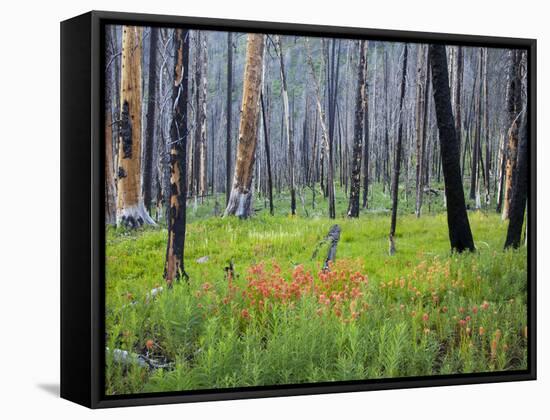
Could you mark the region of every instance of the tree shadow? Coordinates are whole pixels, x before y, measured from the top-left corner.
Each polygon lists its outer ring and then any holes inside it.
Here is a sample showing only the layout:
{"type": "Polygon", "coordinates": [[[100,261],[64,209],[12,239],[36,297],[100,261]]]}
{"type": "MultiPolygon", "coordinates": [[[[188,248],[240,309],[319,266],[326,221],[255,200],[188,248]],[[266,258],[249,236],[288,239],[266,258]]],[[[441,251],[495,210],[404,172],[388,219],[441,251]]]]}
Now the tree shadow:
{"type": "Polygon", "coordinates": [[[37,384],[37,387],[43,391],[53,396],[58,397],[60,396],[60,387],[59,383],[43,383],[41,384],[37,384]]]}

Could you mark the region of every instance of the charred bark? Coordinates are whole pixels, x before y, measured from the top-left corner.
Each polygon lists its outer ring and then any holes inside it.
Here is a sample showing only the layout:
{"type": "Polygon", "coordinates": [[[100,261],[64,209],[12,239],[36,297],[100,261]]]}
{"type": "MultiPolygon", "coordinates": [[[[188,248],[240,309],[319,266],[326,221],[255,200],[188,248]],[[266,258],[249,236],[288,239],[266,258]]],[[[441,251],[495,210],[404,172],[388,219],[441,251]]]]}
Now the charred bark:
{"type": "Polygon", "coordinates": [[[231,149],[232,127],[232,96],[233,74],[233,55],[232,36],[232,32],[228,32],[227,37],[227,53],[228,57],[227,66],[227,86],[226,109],[227,118],[226,121],[226,185],[225,183],[226,191],[226,207],[229,203],[231,188],[231,149]]]}
{"type": "Polygon", "coordinates": [[[506,156],[506,166],[505,177],[504,196],[502,214],[503,221],[509,217],[509,209],[512,197],[512,187],[514,183],[513,177],[516,169],[519,125],[518,117],[521,110],[521,81],[519,76],[520,52],[513,50],[509,52],[510,58],[507,91],[507,102],[508,124],[506,156]]]}
{"type": "Polygon", "coordinates": [[[174,52],[176,57],[174,71],[174,84],[172,90],[172,99],[173,115],[170,130],[171,145],[170,150],[170,198],[168,216],[168,236],[164,277],[169,286],[182,277],[188,277],[185,271],[184,258],[185,238],[186,232],[187,162],[188,119],[187,112],[189,61],[189,31],[176,28],[174,36],[174,52]]]}
{"type": "Polygon", "coordinates": [[[142,110],[141,95],[141,66],[142,44],[142,27],[124,26],[122,38],[121,109],[119,136],[119,151],[117,172],[119,173],[117,189],[117,226],[124,226],[130,228],[136,228],[146,224],[155,224],[145,209],[141,191],[141,114],[142,110]]]}
{"type": "Polygon", "coordinates": [[[528,169],[529,163],[528,144],[528,140],[526,124],[526,116],[524,115],[522,121],[519,137],[516,172],[514,178],[513,192],[509,212],[509,222],[505,244],[505,248],[513,247],[518,248],[521,243],[521,236],[527,203],[528,189],[528,169]]]}
{"type": "Polygon", "coordinates": [[[271,162],[271,155],[270,150],[268,126],[266,116],[264,98],[262,93],[260,99],[261,101],[262,119],[263,123],[264,137],[264,144],[266,156],[267,174],[267,183],[269,203],[270,213],[273,217],[274,214],[273,193],[272,173],[271,162]]]}
{"type": "Polygon", "coordinates": [[[429,58],[431,70],[433,92],[439,136],[439,141],[443,170],[447,208],[447,216],[451,248],[455,251],[460,252],[467,250],[474,251],[475,247],[466,210],[463,187],[461,179],[460,166],[459,142],[456,136],[455,121],[453,117],[451,105],[446,54],[444,45],[429,45],[429,58]]]}
{"type": "Polygon", "coordinates": [[[144,206],[151,215],[152,191],[152,182],[153,176],[152,172],[153,162],[153,147],[155,140],[155,127],[157,102],[156,95],[156,84],[157,76],[156,72],[157,66],[157,52],[158,28],[151,27],[149,38],[150,43],[149,50],[150,57],[149,58],[148,90],[147,105],[145,142],[143,160],[143,174],[142,181],[144,206]]]}

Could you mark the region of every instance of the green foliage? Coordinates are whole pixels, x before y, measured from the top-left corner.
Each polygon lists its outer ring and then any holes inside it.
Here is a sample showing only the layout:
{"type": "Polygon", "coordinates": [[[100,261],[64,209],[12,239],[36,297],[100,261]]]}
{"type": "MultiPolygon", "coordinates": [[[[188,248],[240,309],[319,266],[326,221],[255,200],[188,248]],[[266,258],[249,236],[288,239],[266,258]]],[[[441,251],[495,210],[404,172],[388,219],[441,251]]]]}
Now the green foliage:
{"type": "Polygon", "coordinates": [[[446,218],[440,198],[433,197],[430,211],[418,219],[410,213],[414,206],[403,198],[397,227],[396,256],[387,256],[389,219],[385,209],[389,200],[378,184],[373,190],[369,208],[356,221],[343,217],[347,201],[340,190],[337,195],[337,221],[326,218],[326,202],[318,191],[315,211],[311,205],[311,191],[303,191],[309,218],[300,206],[296,217],[289,216],[288,194],[283,193],[276,202],[276,216],[270,217],[262,199],[256,198],[257,215],[249,220],[213,217],[214,198],[194,206],[189,202],[185,263],[191,281],[179,283],[151,298],[150,290],[164,285],[162,277],[167,234],[163,225],[132,231],[108,228],[106,252],[106,347],[166,358],[174,363],[173,369],[150,369],[118,363],[109,352],[106,359],[106,393],[110,395],[132,393],[395,377],[526,369],[526,303],[527,269],[526,249],[502,251],[507,226],[496,213],[468,212],[478,252],[455,255],[450,253],[446,218]],[[313,261],[313,251],[336,221],[342,228],[336,263],[329,274],[319,272],[327,249],[321,248],[313,261]],[[236,277],[228,279],[224,270],[230,260],[234,263],[236,277]],[[294,292],[276,294],[282,286],[294,292]],[[200,257],[208,257],[207,262],[197,263],[200,257]]]}

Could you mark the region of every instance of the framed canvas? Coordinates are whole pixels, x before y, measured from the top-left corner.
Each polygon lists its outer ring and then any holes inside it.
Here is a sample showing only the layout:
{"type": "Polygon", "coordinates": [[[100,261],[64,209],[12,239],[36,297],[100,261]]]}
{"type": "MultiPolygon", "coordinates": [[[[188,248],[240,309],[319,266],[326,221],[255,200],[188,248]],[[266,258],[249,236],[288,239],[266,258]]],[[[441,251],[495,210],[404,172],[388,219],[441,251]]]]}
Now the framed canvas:
{"type": "Polygon", "coordinates": [[[61,396],[91,408],[528,380],[536,379],[536,40],[93,11],[61,23],[61,396]]]}

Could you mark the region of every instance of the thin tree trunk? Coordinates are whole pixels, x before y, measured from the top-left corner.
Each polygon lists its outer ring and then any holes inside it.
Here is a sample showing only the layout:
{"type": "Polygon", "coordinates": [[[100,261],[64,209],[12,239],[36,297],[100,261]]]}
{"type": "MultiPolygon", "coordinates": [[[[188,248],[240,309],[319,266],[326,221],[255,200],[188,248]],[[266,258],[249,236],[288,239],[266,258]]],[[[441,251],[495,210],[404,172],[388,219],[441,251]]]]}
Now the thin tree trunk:
{"type": "Polygon", "coordinates": [[[110,105],[105,107],[105,165],[105,224],[116,225],[116,215],[115,188],[113,166],[113,144],[112,121],[111,110],[110,105]]]}
{"type": "Polygon", "coordinates": [[[427,46],[419,46],[419,52],[417,68],[418,73],[417,102],[417,109],[416,120],[417,128],[416,133],[417,139],[416,152],[417,150],[416,171],[416,192],[415,213],[417,218],[420,217],[423,198],[424,176],[424,155],[426,139],[428,118],[428,102],[429,98],[428,94],[429,86],[429,69],[427,61],[427,46]]]}
{"type": "Polygon", "coordinates": [[[199,50],[196,52],[199,56],[200,74],[201,76],[198,82],[199,92],[198,91],[200,108],[196,111],[199,113],[200,145],[199,151],[200,159],[199,182],[199,196],[204,196],[208,193],[207,166],[207,94],[207,35],[203,31],[199,40],[199,50]]]}
{"type": "Polygon", "coordinates": [[[321,103],[321,99],[319,82],[315,73],[315,67],[309,49],[309,40],[306,38],[307,55],[307,59],[314,84],[316,99],[317,109],[319,116],[322,133],[321,133],[325,151],[324,156],[328,157],[327,183],[329,194],[329,218],[335,218],[334,197],[334,188],[333,173],[334,169],[330,149],[330,145],[331,143],[327,127],[325,114],[321,103]]]}
{"type": "Polygon", "coordinates": [[[505,136],[501,134],[501,138],[499,148],[500,157],[499,162],[500,162],[498,182],[497,201],[496,212],[500,213],[502,210],[504,195],[505,182],[506,162],[507,162],[506,155],[506,147],[505,136]]]}
{"type": "Polygon", "coordinates": [[[110,42],[107,42],[106,51],[106,59],[113,60],[112,67],[107,68],[105,72],[105,106],[104,110],[105,120],[105,210],[105,223],[111,225],[116,225],[116,191],[113,152],[113,104],[116,91],[115,85],[115,56],[114,45],[116,45],[113,32],[109,31],[105,33],[110,42]]]}
{"type": "Polygon", "coordinates": [[[231,154],[231,147],[232,129],[231,125],[232,117],[232,105],[233,61],[232,31],[227,33],[227,52],[228,56],[227,67],[227,86],[226,109],[227,116],[226,127],[226,185],[225,183],[226,191],[226,207],[229,203],[231,188],[231,161],[232,163],[231,154]]]}
{"type": "Polygon", "coordinates": [[[478,93],[475,97],[475,112],[476,118],[474,140],[472,144],[471,180],[470,181],[470,199],[476,200],[476,208],[478,200],[476,196],[478,191],[478,172],[480,145],[479,127],[481,110],[480,108],[481,98],[481,88],[482,56],[481,49],[479,49],[479,55],[476,73],[477,85],[474,83],[473,87],[474,91],[478,90],[478,93]]]}
{"type": "Polygon", "coordinates": [[[456,86],[454,92],[454,103],[455,127],[458,141],[460,146],[462,139],[462,97],[463,71],[464,64],[463,51],[463,47],[458,45],[457,50],[457,57],[456,86]]]}
{"type": "Polygon", "coordinates": [[[271,160],[269,140],[268,123],[266,116],[264,100],[262,94],[260,98],[261,101],[262,117],[264,133],[264,143],[266,155],[267,173],[267,182],[270,213],[273,217],[274,213],[273,196],[272,174],[271,160]]]}
{"type": "Polygon", "coordinates": [[[488,121],[489,121],[488,114],[489,105],[487,76],[488,54],[488,48],[483,48],[484,61],[483,72],[483,91],[484,101],[483,122],[485,138],[485,158],[484,167],[485,203],[486,207],[490,205],[490,166],[491,162],[490,149],[490,145],[488,121]]]}
{"type": "MultiPolygon", "coordinates": [[[[362,206],[364,209],[368,208],[369,175],[370,136],[369,127],[369,106],[367,101],[365,108],[365,117],[363,125],[364,131],[363,169],[363,189],[362,206]]],[[[373,98],[372,116],[373,138],[373,145],[376,140],[376,127],[375,123],[376,119],[376,98],[377,50],[376,43],[374,43],[374,53],[373,92],[372,96],[373,98]]],[[[370,94],[368,90],[368,83],[366,83],[366,93],[368,98],[370,94]]]]}
{"type": "Polygon", "coordinates": [[[395,236],[397,216],[398,198],[399,180],[401,160],[402,148],[403,124],[404,102],[406,85],[408,50],[408,44],[405,44],[404,50],[402,70],[402,78],[400,90],[399,123],[397,142],[395,152],[395,158],[391,192],[392,194],[392,203],[391,222],[389,236],[389,254],[394,255],[396,250],[395,245],[395,236]]]}
{"type": "Polygon", "coordinates": [[[155,140],[156,103],[156,82],[157,78],[156,69],[157,65],[158,33],[158,28],[151,27],[149,38],[150,43],[149,48],[149,65],[148,90],[146,124],[145,145],[143,159],[143,198],[145,207],[151,215],[152,191],[152,182],[153,176],[152,172],[153,160],[153,147],[155,140]]]}
{"type": "Polygon", "coordinates": [[[287,146],[289,162],[289,184],[291,199],[291,214],[296,215],[296,200],[295,177],[295,164],[294,141],[293,128],[290,121],[290,115],[288,93],[284,62],[284,57],[280,38],[277,34],[275,37],[275,44],[279,58],[281,83],[284,116],[287,141],[287,146]]]}
{"type": "Polygon", "coordinates": [[[348,209],[348,217],[359,217],[359,209],[361,168],[363,133],[364,125],[367,120],[366,114],[367,106],[366,78],[367,76],[367,41],[361,40],[359,43],[359,56],[357,72],[357,85],[355,111],[354,134],[353,157],[352,165],[351,184],[350,197],[348,209]]]}

